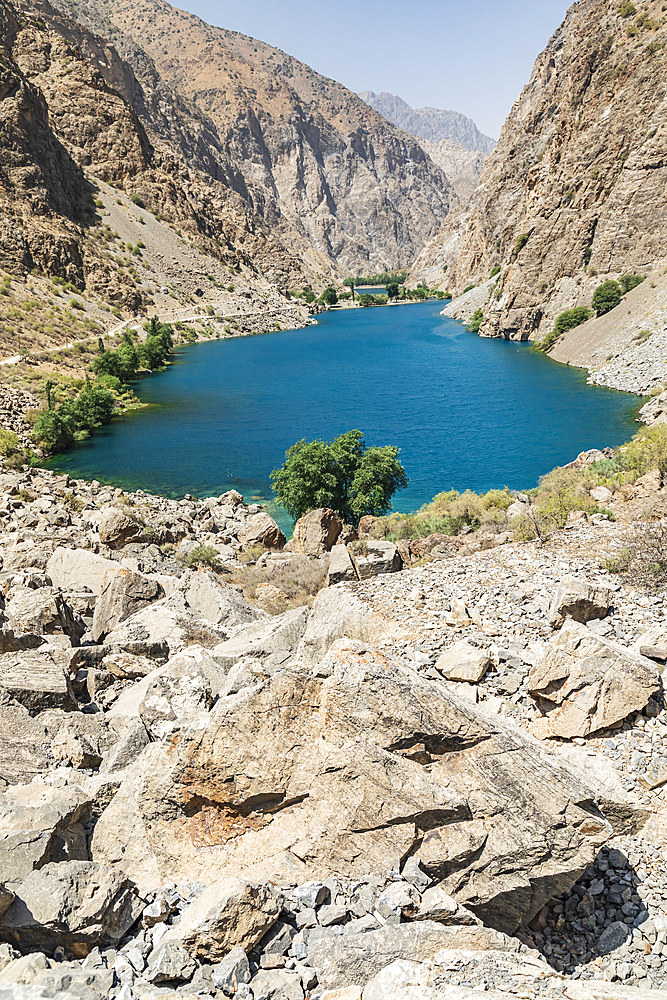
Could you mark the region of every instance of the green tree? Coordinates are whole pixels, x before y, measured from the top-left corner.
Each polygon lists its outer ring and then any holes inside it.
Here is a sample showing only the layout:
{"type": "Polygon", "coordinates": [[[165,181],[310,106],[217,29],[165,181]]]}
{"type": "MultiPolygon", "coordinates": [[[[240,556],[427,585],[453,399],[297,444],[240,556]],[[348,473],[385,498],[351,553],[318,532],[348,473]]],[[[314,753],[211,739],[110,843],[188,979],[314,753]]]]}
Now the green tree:
{"type": "Polygon", "coordinates": [[[385,287],[386,293],[389,300],[398,298],[399,292],[399,284],[396,282],[389,282],[385,287]]]}
{"type": "Polygon", "coordinates": [[[484,320],[483,308],[478,308],[474,313],[470,321],[467,325],[467,328],[474,333],[478,333],[484,320]]]}
{"type": "Polygon", "coordinates": [[[352,294],[352,298],[354,302],[355,296],[355,279],[352,277],[348,277],[343,281],[343,285],[350,288],[352,294]]]}
{"type": "Polygon", "coordinates": [[[322,293],[319,299],[320,303],[330,306],[337,304],[338,298],[336,291],[332,286],[328,286],[322,293]]]}
{"type": "Polygon", "coordinates": [[[341,435],[331,442],[301,440],[287,450],[285,462],[281,468],[273,471],[271,477],[279,502],[295,519],[318,507],[329,507],[339,512],[345,520],[355,524],[366,514],[381,515],[391,510],[391,499],[396,491],[405,488],[409,482],[404,469],[398,459],[398,449],[391,446],[366,448],[361,431],[353,430],[341,435]]]}
{"type": "Polygon", "coordinates": [[[554,324],[554,333],[558,336],[567,331],[574,328],[590,318],[592,312],[586,307],[576,307],[559,314],[554,324]]]}
{"type": "Polygon", "coordinates": [[[621,289],[618,283],[612,280],[607,280],[594,291],[592,306],[598,317],[605,314],[614,308],[620,303],[622,295],[621,289]]]}
{"type": "Polygon", "coordinates": [[[73,441],[73,433],[55,410],[45,410],[35,423],[33,430],[33,437],[37,445],[51,452],[61,451],[68,447],[73,441]]]}

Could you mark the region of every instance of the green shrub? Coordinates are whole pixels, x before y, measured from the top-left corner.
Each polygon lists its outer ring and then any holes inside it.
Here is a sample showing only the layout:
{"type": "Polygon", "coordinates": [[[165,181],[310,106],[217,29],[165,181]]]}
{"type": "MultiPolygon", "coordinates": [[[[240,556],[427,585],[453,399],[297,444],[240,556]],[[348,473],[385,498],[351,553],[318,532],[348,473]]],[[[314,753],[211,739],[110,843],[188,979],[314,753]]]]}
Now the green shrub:
{"type": "Polygon", "coordinates": [[[593,313],[586,307],[577,307],[565,311],[559,314],[554,324],[554,333],[558,336],[569,330],[574,328],[589,319],[593,313]]]}
{"type": "Polygon", "coordinates": [[[529,234],[524,233],[517,236],[514,246],[513,250],[515,257],[519,254],[529,241],[529,234]]]}
{"type": "Polygon", "coordinates": [[[69,303],[70,308],[82,311],[84,307],[80,301],[76,299],[71,299],[69,303]]]}
{"type": "Polygon", "coordinates": [[[501,266],[497,265],[492,268],[492,269],[490,273],[490,278],[492,278],[499,274],[501,270],[501,266]]]}
{"type": "Polygon", "coordinates": [[[216,570],[220,567],[220,553],[212,546],[205,546],[199,545],[189,552],[183,561],[188,566],[193,566],[204,565],[216,570]]]}
{"type": "Polygon", "coordinates": [[[464,288],[462,294],[465,294],[470,291],[474,289],[476,286],[475,284],[470,284],[464,288]]]}
{"type": "Polygon", "coordinates": [[[483,309],[478,308],[474,313],[470,321],[467,325],[467,328],[474,333],[478,333],[484,320],[484,316],[483,309]]]}
{"type": "Polygon", "coordinates": [[[138,195],[134,193],[130,195],[130,199],[132,203],[141,208],[145,208],[144,200],[138,195]]]}
{"type": "Polygon", "coordinates": [[[74,439],[73,433],[55,410],[45,410],[37,420],[33,429],[33,438],[37,446],[49,452],[59,452],[70,446],[74,439]]]}
{"type": "Polygon", "coordinates": [[[20,448],[20,444],[18,436],[13,432],[0,427],[0,455],[4,458],[9,458],[16,454],[20,448]]]}
{"type": "Polygon", "coordinates": [[[631,16],[635,14],[637,10],[633,3],[628,0],[624,0],[618,8],[618,12],[622,17],[626,18],[631,16]]]}
{"type": "Polygon", "coordinates": [[[639,275],[632,273],[627,273],[621,277],[619,283],[623,294],[626,294],[634,288],[641,284],[645,280],[644,276],[639,275]]]}
{"type": "Polygon", "coordinates": [[[620,304],[622,295],[620,286],[617,281],[609,280],[597,287],[593,296],[593,308],[598,316],[604,315],[620,304]]]}

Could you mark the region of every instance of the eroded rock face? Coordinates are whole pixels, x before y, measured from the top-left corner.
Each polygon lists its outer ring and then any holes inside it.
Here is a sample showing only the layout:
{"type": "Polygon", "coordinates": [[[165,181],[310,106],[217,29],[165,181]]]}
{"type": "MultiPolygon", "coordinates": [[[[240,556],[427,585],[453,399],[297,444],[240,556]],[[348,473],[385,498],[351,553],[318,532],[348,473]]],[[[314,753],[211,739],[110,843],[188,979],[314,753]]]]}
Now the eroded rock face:
{"type": "Polygon", "coordinates": [[[645,708],[650,698],[661,690],[660,678],[654,662],[628,649],[596,635],[578,622],[567,622],[549,644],[541,661],[529,674],[529,691],[544,709],[551,734],[568,738],[585,736],[620,722],[633,712],[645,708]]]}
{"type": "Polygon", "coordinates": [[[661,150],[666,115],[660,87],[667,74],[664,24],[654,16],[642,30],[642,43],[628,60],[628,9],[599,0],[591,0],[584,10],[575,3],[536,61],[530,79],[511,110],[496,147],[485,163],[479,184],[465,213],[446,219],[438,237],[421,253],[410,278],[428,277],[430,284],[445,279],[458,294],[468,285],[484,283],[495,265],[501,268],[496,293],[488,298],[481,334],[521,340],[548,334],[558,313],[578,305],[590,305],[594,289],[607,277],[617,278],[628,272],[650,273],[667,254],[667,217],[662,196],[667,174],[661,150]]]}
{"type": "Polygon", "coordinates": [[[611,828],[593,804],[594,793],[530,741],[500,720],[491,721],[446,693],[441,685],[421,680],[378,654],[348,650],[324,682],[300,672],[280,672],[256,689],[219,701],[205,730],[182,730],[163,746],[150,746],[118,792],[128,819],[125,849],[118,844],[117,811],[113,804],[98,823],[93,842],[94,858],[110,860],[112,855],[141,858],[138,869],[155,863],[164,879],[246,872],[250,878],[281,877],[330,871],[353,876],[387,870],[389,860],[415,853],[428,873],[455,898],[496,928],[510,931],[539,910],[547,899],[570,885],[611,834],[611,828]],[[203,855],[196,846],[204,836],[210,848],[203,855]]]}

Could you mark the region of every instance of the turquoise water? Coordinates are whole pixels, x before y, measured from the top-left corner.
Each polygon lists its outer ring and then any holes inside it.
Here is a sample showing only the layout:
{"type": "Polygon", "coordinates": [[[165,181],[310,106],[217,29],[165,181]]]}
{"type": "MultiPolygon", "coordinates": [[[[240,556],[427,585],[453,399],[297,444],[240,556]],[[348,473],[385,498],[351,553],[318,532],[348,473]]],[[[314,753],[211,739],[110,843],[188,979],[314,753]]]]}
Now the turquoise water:
{"type": "MultiPolygon", "coordinates": [[[[574,458],[583,449],[621,444],[637,430],[633,417],[638,397],[587,385],[584,372],[557,364],[531,351],[528,344],[477,338],[458,323],[439,315],[442,303],[419,304],[323,313],[318,325],[301,330],[191,345],[178,351],[177,364],[136,384],[137,395],[150,406],[118,419],[48,465],[73,475],[173,497],[215,495],[234,487],[248,497],[271,497],[269,472],[282,463],[286,449],[298,439],[331,438],[354,427],[363,430],[368,445],[397,444],[411,484],[393,499],[396,510],[415,510],[444,489],[530,488],[547,471],[574,458]]],[[[285,512],[277,512],[282,524],[290,524],[285,512]]]]}

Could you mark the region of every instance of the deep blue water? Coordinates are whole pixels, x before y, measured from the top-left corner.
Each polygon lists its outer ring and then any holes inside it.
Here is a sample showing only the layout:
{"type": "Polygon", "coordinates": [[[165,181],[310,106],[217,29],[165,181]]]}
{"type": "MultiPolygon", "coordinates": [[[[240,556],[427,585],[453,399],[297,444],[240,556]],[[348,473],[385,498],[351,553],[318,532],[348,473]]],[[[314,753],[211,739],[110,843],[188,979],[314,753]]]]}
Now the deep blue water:
{"type": "MultiPolygon", "coordinates": [[[[300,330],[191,345],[178,351],[178,363],[136,384],[137,395],[150,406],[121,418],[48,464],[76,476],[174,497],[215,495],[234,487],[248,497],[271,497],[269,473],[283,462],[286,449],[299,439],[330,439],[354,427],[363,430],[368,445],[397,444],[411,484],[394,498],[395,510],[414,511],[444,489],[531,488],[545,472],[574,458],[581,450],[623,443],[638,429],[633,419],[638,397],[587,385],[585,372],[557,364],[531,350],[528,344],[478,338],[456,322],[438,315],[443,303],[431,303],[331,312],[321,315],[319,325],[300,330]]],[[[290,523],[284,512],[278,512],[282,525],[290,523]]]]}

